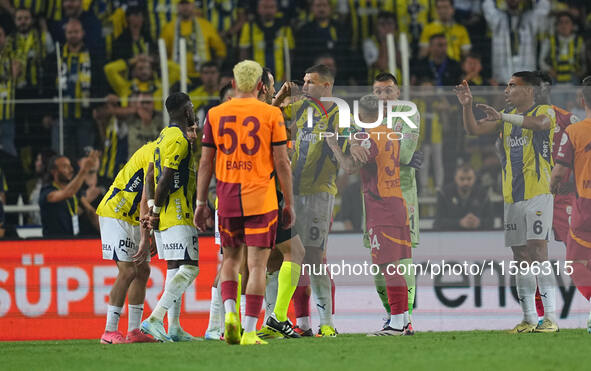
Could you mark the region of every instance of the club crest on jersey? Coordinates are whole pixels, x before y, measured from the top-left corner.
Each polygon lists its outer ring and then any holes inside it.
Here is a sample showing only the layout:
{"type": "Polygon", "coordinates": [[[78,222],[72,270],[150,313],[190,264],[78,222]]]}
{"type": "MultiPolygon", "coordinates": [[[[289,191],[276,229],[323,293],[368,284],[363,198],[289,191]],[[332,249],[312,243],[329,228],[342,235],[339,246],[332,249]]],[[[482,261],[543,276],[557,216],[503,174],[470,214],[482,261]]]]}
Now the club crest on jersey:
{"type": "Polygon", "coordinates": [[[538,216],[538,217],[542,215],[542,211],[536,211],[536,216],[538,216]]]}

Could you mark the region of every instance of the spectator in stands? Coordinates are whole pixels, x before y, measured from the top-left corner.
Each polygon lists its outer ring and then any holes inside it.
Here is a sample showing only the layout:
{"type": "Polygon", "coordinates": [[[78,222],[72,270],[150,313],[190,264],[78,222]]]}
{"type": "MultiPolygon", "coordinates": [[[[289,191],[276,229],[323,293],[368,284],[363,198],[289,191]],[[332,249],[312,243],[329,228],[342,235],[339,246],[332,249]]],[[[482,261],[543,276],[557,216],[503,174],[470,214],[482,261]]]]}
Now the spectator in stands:
{"type": "Polygon", "coordinates": [[[226,44],[233,47],[237,45],[237,39],[244,24],[247,19],[247,4],[242,0],[227,0],[223,1],[217,0],[201,0],[202,6],[200,10],[203,17],[209,21],[217,31],[226,44]]]}
{"type": "Polygon", "coordinates": [[[14,157],[17,155],[14,141],[15,139],[15,130],[14,115],[15,105],[14,101],[16,81],[17,81],[22,72],[23,62],[18,59],[7,40],[5,30],[0,24],[0,135],[0,151],[8,154],[14,157]]]}
{"type": "Polygon", "coordinates": [[[77,194],[84,182],[86,175],[91,172],[98,160],[98,151],[91,151],[88,157],[82,159],[79,172],[74,177],[74,171],[69,159],[65,156],[55,156],[49,161],[47,177],[48,181],[40,192],[39,201],[42,223],[43,237],[61,237],[74,236],[78,235],[80,231],[79,216],[84,212],[90,213],[93,211],[88,209],[88,204],[87,200],[79,200],[77,194]]]}
{"type": "Polygon", "coordinates": [[[148,26],[151,39],[156,40],[161,37],[162,31],[165,25],[176,17],[179,0],[149,0],[151,1],[146,1],[148,26]]]}
{"type": "MultiPolygon", "coordinates": [[[[316,65],[320,64],[324,65],[329,69],[333,76],[335,76],[335,81],[340,81],[337,72],[338,72],[335,57],[330,54],[321,54],[321,55],[317,57],[314,61],[314,65],[316,65]]],[[[336,86],[339,83],[335,83],[336,86]]]]}
{"type": "Polygon", "coordinates": [[[125,8],[131,8],[140,6],[143,0],[92,0],[92,3],[88,0],[83,0],[83,8],[93,13],[98,18],[101,23],[106,55],[105,60],[112,60],[114,51],[114,42],[122,33],[126,25],[125,8]]]}
{"type": "Polygon", "coordinates": [[[213,103],[219,103],[218,97],[219,95],[219,87],[220,73],[217,64],[213,62],[208,62],[201,65],[200,77],[202,84],[191,91],[188,94],[192,100],[195,112],[198,112],[200,109],[213,103]]]}
{"type": "Polygon", "coordinates": [[[549,35],[542,41],[539,61],[540,69],[549,73],[557,84],[572,85],[579,82],[582,76],[585,76],[585,45],[582,37],[576,34],[574,20],[571,14],[567,12],[561,12],[556,17],[556,31],[555,35],[549,35]]]}
{"type": "MultiPolygon", "coordinates": [[[[63,134],[64,155],[74,158],[81,158],[84,153],[83,148],[95,145],[96,127],[92,119],[92,112],[89,98],[103,96],[102,59],[91,52],[83,42],[84,36],[83,28],[79,20],[75,18],[70,18],[66,25],[66,44],[62,46],[61,55],[62,75],[60,80],[56,75],[57,69],[55,57],[48,57],[47,63],[49,79],[57,83],[56,90],[61,89],[63,97],[67,99],[76,99],[72,102],[65,102],[63,106],[64,127],[63,134]]],[[[46,115],[44,121],[52,126],[52,146],[55,151],[59,152],[59,128],[50,115],[46,115]]],[[[54,119],[58,114],[54,113],[54,119]]],[[[57,109],[54,104],[53,110],[57,109]]]]}
{"type": "Polygon", "coordinates": [[[193,0],[180,0],[177,9],[178,13],[176,18],[164,26],[161,37],[165,40],[169,58],[178,63],[180,62],[179,39],[182,38],[186,40],[186,50],[187,70],[189,78],[198,78],[201,64],[211,61],[221,62],[227,56],[227,51],[226,46],[213,26],[204,18],[195,16],[195,5],[193,0]]]}
{"type": "Polygon", "coordinates": [[[495,81],[486,78],[482,76],[482,71],[483,69],[481,56],[477,54],[470,52],[462,59],[461,66],[462,73],[461,80],[466,80],[472,86],[480,86],[497,85],[495,81]]]}
{"type": "MultiPolygon", "coordinates": [[[[48,31],[45,20],[41,18],[38,22],[38,27],[34,26],[32,14],[28,8],[18,8],[15,13],[15,19],[16,30],[10,36],[8,41],[18,59],[23,62],[22,73],[16,83],[15,99],[38,99],[44,97],[43,86],[44,63],[47,57],[55,51],[53,40],[48,31]]],[[[43,114],[38,110],[33,109],[27,104],[16,104],[15,109],[16,135],[16,144],[18,148],[27,147],[37,148],[45,147],[50,144],[43,132],[41,124],[43,114]]]]}
{"type": "Polygon", "coordinates": [[[533,9],[524,11],[520,0],[506,0],[507,10],[503,11],[497,8],[494,0],[484,0],[482,7],[484,16],[492,33],[492,77],[501,84],[508,82],[512,74],[517,71],[527,71],[535,70],[537,61],[538,35],[550,10],[550,0],[540,0],[534,5],[533,9]]]}
{"type": "Polygon", "coordinates": [[[372,84],[374,79],[381,72],[389,71],[387,45],[387,34],[394,34],[396,30],[396,17],[394,13],[388,12],[380,12],[377,17],[376,31],[374,35],[363,41],[363,53],[368,72],[367,81],[372,84]]]}
{"type": "Polygon", "coordinates": [[[62,45],[67,42],[66,27],[71,19],[78,19],[83,29],[83,40],[86,47],[93,55],[99,56],[104,59],[106,50],[104,41],[102,25],[100,21],[92,11],[84,11],[83,7],[82,0],[62,0],[62,9],[61,16],[56,16],[53,21],[49,23],[49,29],[54,40],[59,42],[62,45]]]}
{"type": "Polygon", "coordinates": [[[141,146],[150,141],[157,139],[159,134],[162,129],[164,124],[162,114],[154,110],[154,103],[150,94],[144,93],[140,93],[131,97],[134,98],[129,105],[134,109],[134,113],[128,116],[124,119],[128,132],[127,136],[128,140],[128,158],[137,151],[141,146]]]}
{"type": "MultiPolygon", "coordinates": [[[[81,214],[79,219],[80,225],[80,236],[93,237],[100,237],[100,229],[98,216],[96,213],[96,209],[108,189],[106,186],[102,186],[98,184],[98,176],[97,172],[99,168],[99,162],[96,160],[84,178],[82,186],[77,194],[81,205],[85,211],[85,212],[81,214]]],[[[84,158],[78,160],[78,167],[81,168],[83,164],[84,158]]]]}
{"type": "Polygon", "coordinates": [[[207,113],[211,108],[220,104],[228,100],[234,96],[234,92],[231,81],[222,86],[219,92],[219,100],[211,100],[207,105],[203,106],[197,111],[196,116],[200,129],[202,129],[204,124],[207,113]]]}
{"type": "Polygon", "coordinates": [[[125,17],[127,26],[113,43],[112,59],[116,60],[120,59],[129,60],[139,55],[148,55],[152,52],[156,52],[157,46],[150,36],[147,25],[144,18],[144,9],[139,6],[129,6],[125,12],[125,17]]]}
{"type": "Polygon", "coordinates": [[[259,0],[256,13],[254,20],[246,22],[241,32],[239,44],[240,48],[240,59],[251,59],[257,61],[261,66],[266,67],[275,72],[277,82],[281,82],[285,80],[285,73],[286,69],[285,62],[285,50],[284,43],[287,42],[288,47],[291,58],[294,58],[293,51],[295,44],[291,28],[285,18],[279,16],[277,4],[277,0],[259,0]]]}
{"type": "Polygon", "coordinates": [[[425,57],[429,51],[429,42],[432,35],[439,34],[444,34],[447,41],[447,53],[450,58],[460,62],[462,56],[466,55],[471,50],[471,43],[466,28],[462,25],[455,22],[454,17],[454,11],[453,0],[436,0],[436,9],[439,19],[426,25],[422,32],[420,40],[420,48],[419,57],[425,57]]]}
{"type": "MultiPolygon", "coordinates": [[[[155,109],[160,112],[162,111],[162,84],[154,70],[154,65],[153,58],[146,55],[139,55],[129,60],[122,59],[109,63],[103,67],[108,82],[112,90],[121,100],[121,104],[124,108],[128,106],[128,98],[134,93],[148,93],[152,94],[155,104],[155,109]]],[[[177,63],[169,61],[168,63],[169,85],[171,86],[180,80],[180,69],[177,63]]]]}
{"type": "Polygon", "coordinates": [[[447,50],[447,40],[444,34],[435,34],[430,37],[428,55],[411,66],[412,80],[414,85],[419,80],[431,80],[435,86],[454,86],[459,83],[461,74],[460,63],[448,57],[447,50]]]}
{"type": "Polygon", "coordinates": [[[491,216],[490,203],[488,196],[482,189],[475,185],[476,179],[474,170],[469,165],[462,165],[456,170],[454,182],[445,186],[438,194],[436,215],[435,219],[434,228],[441,230],[479,230],[492,228],[493,220],[491,216]]]}
{"type": "Polygon", "coordinates": [[[93,111],[93,117],[97,124],[103,145],[102,155],[99,170],[99,184],[109,187],[120,169],[127,162],[129,154],[128,147],[128,131],[127,126],[123,120],[119,120],[117,116],[125,116],[133,114],[136,108],[131,105],[126,107],[119,107],[118,103],[119,99],[113,95],[108,95],[105,103],[96,107],[93,111]]]}
{"type": "Polygon", "coordinates": [[[332,10],[329,0],[313,0],[311,8],[313,20],[304,24],[296,34],[296,48],[294,60],[295,76],[302,76],[305,69],[310,66],[319,55],[328,53],[334,56],[340,65],[345,65],[341,59],[343,55],[343,47],[349,44],[346,33],[344,31],[333,18],[332,10]]]}
{"type": "MultiPolygon", "coordinates": [[[[47,173],[48,161],[57,154],[52,150],[41,150],[35,157],[35,177],[28,182],[27,185],[29,205],[39,205],[39,197],[44,181],[45,174],[47,173]]],[[[33,212],[29,214],[29,223],[35,225],[41,225],[41,216],[39,212],[33,212]]]]}

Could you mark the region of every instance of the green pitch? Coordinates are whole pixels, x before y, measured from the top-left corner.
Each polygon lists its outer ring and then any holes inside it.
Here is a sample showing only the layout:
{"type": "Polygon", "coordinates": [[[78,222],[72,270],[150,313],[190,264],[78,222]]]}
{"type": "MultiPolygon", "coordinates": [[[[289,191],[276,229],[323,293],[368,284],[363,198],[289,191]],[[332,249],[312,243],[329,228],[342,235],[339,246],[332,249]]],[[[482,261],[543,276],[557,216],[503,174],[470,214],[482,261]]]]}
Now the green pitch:
{"type": "Polygon", "coordinates": [[[281,370],[388,370],[392,369],[413,370],[506,370],[589,370],[589,359],[588,352],[591,336],[584,330],[564,330],[556,334],[532,334],[512,335],[497,331],[453,332],[439,333],[418,333],[412,337],[388,337],[370,338],[363,335],[340,335],[335,338],[308,338],[296,340],[276,340],[265,346],[231,346],[219,341],[203,341],[191,343],[108,345],[100,345],[98,341],[20,342],[0,343],[0,370],[99,370],[103,371],[118,370],[281,370]]]}

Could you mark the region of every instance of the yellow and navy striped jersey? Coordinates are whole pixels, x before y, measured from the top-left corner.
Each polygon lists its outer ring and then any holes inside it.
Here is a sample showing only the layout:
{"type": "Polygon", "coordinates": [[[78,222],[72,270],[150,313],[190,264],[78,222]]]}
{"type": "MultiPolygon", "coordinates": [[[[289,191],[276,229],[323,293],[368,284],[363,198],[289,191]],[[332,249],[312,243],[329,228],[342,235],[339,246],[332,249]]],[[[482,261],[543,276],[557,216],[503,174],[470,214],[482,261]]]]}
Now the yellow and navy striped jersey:
{"type": "Polygon", "coordinates": [[[371,37],[374,33],[377,22],[378,11],[387,10],[391,11],[392,5],[391,6],[392,0],[347,0],[348,11],[351,29],[351,44],[354,50],[358,49],[363,41],[371,37]]]}
{"type": "Polygon", "coordinates": [[[214,92],[209,94],[205,89],[204,85],[200,85],[188,93],[189,96],[193,104],[195,112],[198,112],[200,108],[204,107],[208,105],[212,105],[219,101],[219,91],[214,92]]]}
{"type": "Polygon", "coordinates": [[[406,0],[400,1],[390,0],[386,6],[385,10],[396,13],[398,31],[409,34],[409,41],[418,41],[425,25],[435,20],[437,17],[436,13],[435,0],[406,0]]]}
{"type": "Polygon", "coordinates": [[[9,45],[6,45],[0,52],[0,121],[5,120],[10,120],[14,118],[14,113],[15,105],[14,101],[15,97],[15,79],[12,70],[12,65],[14,58],[14,54],[9,45]]]}
{"type": "Polygon", "coordinates": [[[231,28],[238,17],[238,12],[244,10],[244,1],[240,0],[202,0],[202,7],[203,15],[214,27],[219,32],[223,32],[228,30],[231,28]]]}
{"type": "Polygon", "coordinates": [[[50,35],[46,32],[40,32],[35,29],[31,29],[28,33],[24,34],[18,32],[11,35],[8,40],[14,53],[24,62],[23,69],[24,71],[17,81],[17,86],[20,88],[26,85],[36,88],[42,82],[42,78],[41,74],[46,56],[54,51],[53,43],[50,35]]]}
{"type": "Polygon", "coordinates": [[[584,52],[585,48],[583,38],[579,36],[574,35],[566,40],[562,40],[562,39],[552,35],[549,39],[550,48],[549,57],[552,68],[556,74],[556,81],[559,83],[569,83],[574,82],[578,79],[576,73],[581,70],[581,65],[584,64],[584,52]]]}
{"type": "MultiPolygon", "coordinates": [[[[347,129],[339,127],[339,111],[336,103],[325,109],[308,98],[287,106],[284,110],[285,120],[295,120],[297,127],[295,143],[295,150],[291,160],[292,168],[294,194],[302,195],[326,192],[336,195],[337,191],[336,182],[338,163],[324,138],[321,138],[320,133],[325,132],[334,132],[338,129],[339,133],[344,134],[347,129]],[[312,127],[308,127],[309,110],[312,114],[312,127]]],[[[347,148],[348,139],[342,142],[342,151],[347,148]]]]}
{"type": "Polygon", "coordinates": [[[62,18],[62,0],[46,0],[46,19],[49,21],[60,21],[62,18]]]}
{"type": "Polygon", "coordinates": [[[104,179],[113,179],[125,163],[127,161],[128,153],[128,143],[127,130],[125,126],[120,124],[114,116],[106,129],[106,137],[99,170],[99,176],[104,179]]]}
{"type": "Polygon", "coordinates": [[[77,101],[64,103],[64,118],[74,118],[78,119],[83,117],[90,107],[89,99],[91,95],[92,70],[91,69],[91,58],[88,50],[84,48],[75,53],[69,51],[68,45],[64,45],[62,51],[62,67],[63,75],[61,81],[57,81],[58,89],[62,90],[64,98],[68,98],[77,99],[77,101]]]}
{"type": "Polygon", "coordinates": [[[289,50],[293,50],[295,46],[295,42],[291,28],[283,22],[280,18],[276,18],[273,22],[266,24],[256,21],[245,23],[241,32],[239,43],[240,48],[250,48],[252,53],[252,59],[264,66],[269,68],[274,72],[276,81],[284,81],[285,77],[285,53],[284,44],[286,39],[289,50]]]}
{"type": "Polygon", "coordinates": [[[148,18],[148,22],[151,38],[154,40],[158,40],[164,27],[164,25],[171,21],[176,16],[177,10],[177,5],[181,0],[146,0],[148,18]]]}
{"type": "Polygon", "coordinates": [[[196,166],[191,145],[183,130],[177,125],[172,124],[162,130],[159,137],[156,142],[156,146],[154,150],[154,174],[156,189],[158,189],[158,182],[165,167],[175,171],[168,195],[160,213],[160,223],[159,227],[161,231],[165,230],[173,226],[182,225],[193,226],[193,219],[196,185],[196,166]]]}
{"type": "Polygon", "coordinates": [[[15,9],[24,8],[29,9],[34,16],[44,16],[46,11],[47,3],[46,5],[47,0],[12,0],[12,3],[15,9]]]}
{"type": "Polygon", "coordinates": [[[97,208],[96,213],[100,216],[118,219],[129,223],[133,225],[139,225],[140,203],[142,195],[145,178],[149,164],[153,161],[153,155],[155,146],[155,142],[149,142],[136,151],[122,169],[118,173],[113,183],[97,208]]]}
{"type": "MultiPolygon", "coordinates": [[[[556,123],[556,115],[551,105],[535,105],[523,115],[529,117],[547,116],[551,122],[551,127],[547,130],[535,131],[504,122],[501,129],[501,137],[503,148],[501,155],[501,162],[503,167],[502,184],[504,199],[505,203],[513,203],[530,199],[538,195],[550,193],[550,176],[553,165],[552,152],[552,146],[556,123]]],[[[516,109],[506,112],[515,113],[516,109]]]]}

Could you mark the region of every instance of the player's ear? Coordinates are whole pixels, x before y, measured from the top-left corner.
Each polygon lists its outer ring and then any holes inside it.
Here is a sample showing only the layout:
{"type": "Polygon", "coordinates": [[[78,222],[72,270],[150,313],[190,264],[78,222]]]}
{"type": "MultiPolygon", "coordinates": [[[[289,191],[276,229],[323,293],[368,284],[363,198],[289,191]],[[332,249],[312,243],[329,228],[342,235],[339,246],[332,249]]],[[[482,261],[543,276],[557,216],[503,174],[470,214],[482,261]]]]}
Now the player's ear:
{"type": "Polygon", "coordinates": [[[262,80],[259,80],[257,84],[257,90],[259,91],[263,90],[264,84],[263,86],[262,80]]]}
{"type": "Polygon", "coordinates": [[[235,90],[236,90],[236,83],[234,79],[231,80],[232,89],[235,90]]]}

